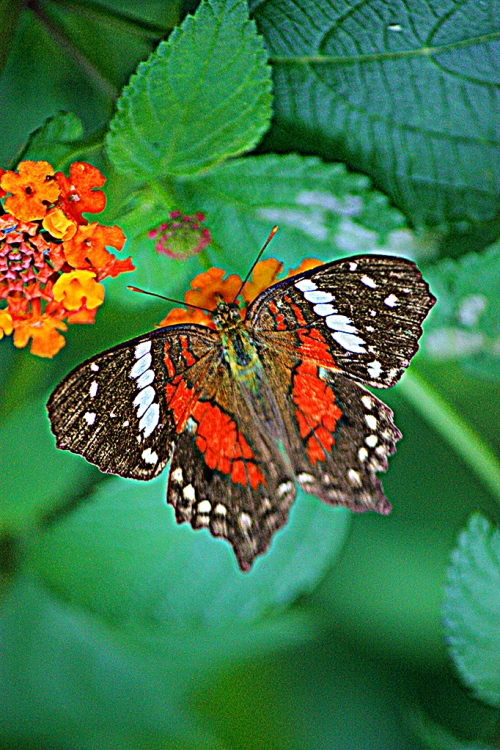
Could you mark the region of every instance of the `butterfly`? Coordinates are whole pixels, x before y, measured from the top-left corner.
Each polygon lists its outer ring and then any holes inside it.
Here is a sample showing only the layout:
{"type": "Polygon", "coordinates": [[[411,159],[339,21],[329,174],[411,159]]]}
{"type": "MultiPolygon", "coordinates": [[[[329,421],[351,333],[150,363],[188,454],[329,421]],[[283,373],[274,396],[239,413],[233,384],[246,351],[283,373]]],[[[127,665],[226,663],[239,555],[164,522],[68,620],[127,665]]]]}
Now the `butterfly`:
{"type": "Polygon", "coordinates": [[[159,475],[170,461],[167,496],[178,523],[189,522],[194,529],[204,528],[232,543],[240,568],[248,571],[255,557],[266,551],[275,532],[285,524],[298,485],[331,506],[344,506],[358,512],[371,510],[387,515],[391,508],[376,472],[387,471],[388,459],[402,435],[392,421],[392,411],[363,386],[386,388],[396,384],[418,348],[421,325],[435,301],[414,262],[403,258],[379,255],[361,255],[327,263],[269,286],[249,306],[243,319],[238,303],[220,300],[211,314],[214,328],[193,323],[165,326],[109,349],[76,367],[55,389],[46,405],[58,447],[80,454],[104,472],[144,481],[159,475]]]}

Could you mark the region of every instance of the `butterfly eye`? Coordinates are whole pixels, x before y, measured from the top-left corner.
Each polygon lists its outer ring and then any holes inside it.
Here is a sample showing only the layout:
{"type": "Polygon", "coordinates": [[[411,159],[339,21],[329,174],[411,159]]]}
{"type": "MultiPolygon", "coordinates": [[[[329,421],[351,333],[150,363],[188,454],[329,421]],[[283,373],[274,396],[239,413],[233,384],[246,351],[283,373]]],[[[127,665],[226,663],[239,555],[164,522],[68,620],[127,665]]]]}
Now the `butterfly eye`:
{"type": "Polygon", "coordinates": [[[240,315],[239,308],[235,307],[233,307],[230,312],[230,316],[233,321],[239,321],[240,317],[240,315]]]}

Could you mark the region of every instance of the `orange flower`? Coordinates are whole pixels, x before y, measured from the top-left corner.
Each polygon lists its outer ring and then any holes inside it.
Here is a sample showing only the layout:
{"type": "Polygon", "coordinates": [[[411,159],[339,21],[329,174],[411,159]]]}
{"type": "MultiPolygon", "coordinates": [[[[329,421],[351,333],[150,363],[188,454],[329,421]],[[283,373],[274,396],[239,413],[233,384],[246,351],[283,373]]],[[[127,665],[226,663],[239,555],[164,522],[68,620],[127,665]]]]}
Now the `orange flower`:
{"type": "Polygon", "coordinates": [[[194,323],[204,325],[213,329],[215,329],[215,325],[208,315],[208,314],[200,310],[177,308],[172,308],[165,318],[159,324],[160,327],[164,326],[173,325],[184,323],[194,323]]]}
{"type": "Polygon", "coordinates": [[[4,204],[4,209],[21,221],[32,221],[44,218],[49,204],[54,203],[59,198],[60,189],[55,177],[53,169],[49,163],[44,161],[35,162],[31,161],[23,161],[18,166],[18,173],[11,171],[5,172],[0,180],[1,187],[12,195],[6,198],[4,204]]]}
{"type": "Polygon", "coordinates": [[[45,314],[41,316],[31,316],[23,321],[18,322],[14,331],[14,345],[19,348],[25,347],[31,337],[32,340],[31,353],[38,356],[52,358],[65,344],[65,339],[57,330],[66,331],[67,327],[63,321],[45,314]]]}
{"type": "Polygon", "coordinates": [[[77,230],[77,223],[68,218],[60,208],[54,208],[47,213],[42,222],[43,228],[47,230],[52,237],[66,241],[72,238],[75,234],[77,230]]]}
{"type": "MultiPolygon", "coordinates": [[[[6,191],[0,188],[0,199],[1,199],[6,195],[6,191]]],[[[1,184],[1,179],[5,172],[4,170],[0,168],[0,182],[1,184]]]]}
{"type": "Polygon", "coordinates": [[[241,281],[240,277],[234,274],[224,278],[226,274],[224,270],[217,268],[212,268],[207,271],[196,276],[191,282],[191,289],[186,292],[185,297],[185,302],[194,305],[213,310],[221,299],[229,303],[233,301],[241,285],[241,281]]]}
{"type": "MultiPolygon", "coordinates": [[[[221,299],[232,303],[241,286],[242,281],[238,275],[231,275],[224,279],[225,273],[222,269],[212,268],[207,271],[196,276],[191,282],[191,289],[186,292],[184,299],[186,303],[213,310],[221,299]]],[[[283,264],[275,258],[269,258],[256,264],[250,280],[246,283],[241,295],[247,305],[266,289],[277,282],[283,269],[283,264]]],[[[173,308],[161,322],[161,326],[185,323],[199,323],[215,329],[215,325],[207,314],[199,310],[173,308]]],[[[289,272],[285,279],[316,267],[322,264],[320,260],[309,258],[302,261],[298,268],[289,272]]],[[[244,308],[240,313],[244,317],[244,308]]]]}
{"type": "Polygon", "coordinates": [[[69,179],[61,172],[56,173],[56,177],[61,190],[60,203],[66,215],[72,218],[79,224],[87,224],[87,220],[82,217],[82,212],[98,213],[104,210],[106,203],[105,194],[100,190],[94,190],[94,188],[103,186],[106,180],[97,168],[87,162],[73,162],[70,167],[70,175],[69,179]]]}
{"type": "Polygon", "coordinates": [[[104,193],[92,189],[104,184],[104,178],[96,168],[82,162],[71,165],[69,180],[60,173],[54,177],[52,167],[46,162],[25,162],[19,164],[18,173],[0,171],[1,185],[13,194],[4,201],[7,213],[0,215],[0,297],[6,300],[7,308],[0,310],[0,338],[13,333],[15,346],[22,347],[32,340],[31,353],[50,358],[65,344],[60,332],[68,329],[65,323],[94,323],[97,308],[104,302],[105,288],[100,282],[107,276],[115,277],[124,272],[135,270],[130,258],[119,260],[107,250],[106,245],[121,250],[126,239],[121,229],[89,224],[81,215],[82,211],[101,211],[105,202],[104,193]]]}
{"type": "Polygon", "coordinates": [[[96,275],[93,271],[78,270],[68,273],[63,273],[57,280],[52,289],[54,299],[58,302],[62,302],[66,310],[73,311],[77,310],[84,305],[89,309],[95,308],[101,305],[104,300],[105,290],[103,285],[98,283],[95,279],[96,275]]]}
{"type": "Polygon", "coordinates": [[[323,261],[313,258],[307,258],[302,260],[299,266],[295,269],[291,269],[287,274],[285,278],[289,278],[298,274],[303,273],[307,271],[317,267],[323,264],[323,261]]]}
{"type": "Polygon", "coordinates": [[[250,280],[246,283],[242,293],[244,300],[248,304],[254,300],[259,294],[277,281],[277,277],[283,271],[283,263],[274,258],[270,258],[263,261],[259,261],[255,267],[250,280]]]}
{"type": "Polygon", "coordinates": [[[0,310],[0,340],[5,335],[11,335],[13,328],[13,320],[11,315],[5,310],[0,310]]]}
{"type": "Polygon", "coordinates": [[[114,259],[113,255],[106,250],[106,246],[111,246],[118,250],[122,248],[126,238],[122,230],[117,226],[109,227],[100,225],[95,222],[84,226],[80,226],[73,238],[63,244],[66,261],[74,268],[87,268],[91,265],[97,269],[101,269],[114,259]]]}

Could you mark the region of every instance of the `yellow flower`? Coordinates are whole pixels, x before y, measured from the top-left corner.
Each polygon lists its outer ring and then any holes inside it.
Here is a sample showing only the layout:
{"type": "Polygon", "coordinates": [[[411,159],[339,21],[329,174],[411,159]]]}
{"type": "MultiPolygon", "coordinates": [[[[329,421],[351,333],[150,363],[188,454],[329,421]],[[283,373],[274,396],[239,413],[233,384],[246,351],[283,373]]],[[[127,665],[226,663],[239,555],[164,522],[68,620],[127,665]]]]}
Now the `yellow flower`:
{"type": "Polygon", "coordinates": [[[0,310],[0,340],[5,335],[11,335],[13,328],[13,323],[12,316],[5,310],[0,310]]]}
{"type": "Polygon", "coordinates": [[[96,273],[84,270],[77,270],[69,273],[63,273],[55,283],[52,290],[54,299],[58,302],[63,302],[64,306],[67,310],[77,310],[85,304],[87,309],[93,309],[99,306],[103,303],[105,294],[104,286],[95,281],[96,273]]]}
{"type": "Polygon", "coordinates": [[[75,222],[68,218],[60,208],[54,208],[47,213],[43,220],[42,225],[54,238],[66,241],[70,239],[76,234],[77,228],[76,222],[75,222]]]}

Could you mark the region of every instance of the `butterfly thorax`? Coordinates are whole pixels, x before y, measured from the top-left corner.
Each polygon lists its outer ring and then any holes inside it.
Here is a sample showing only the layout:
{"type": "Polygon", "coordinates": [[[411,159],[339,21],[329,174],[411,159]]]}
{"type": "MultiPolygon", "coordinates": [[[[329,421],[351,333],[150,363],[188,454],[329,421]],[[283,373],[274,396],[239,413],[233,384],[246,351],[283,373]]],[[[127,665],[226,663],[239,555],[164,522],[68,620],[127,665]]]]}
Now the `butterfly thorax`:
{"type": "Polygon", "coordinates": [[[251,388],[251,382],[257,379],[261,365],[255,345],[241,316],[239,308],[235,303],[219,302],[213,315],[213,320],[221,337],[224,358],[230,368],[232,376],[238,381],[245,380],[251,388]]]}

